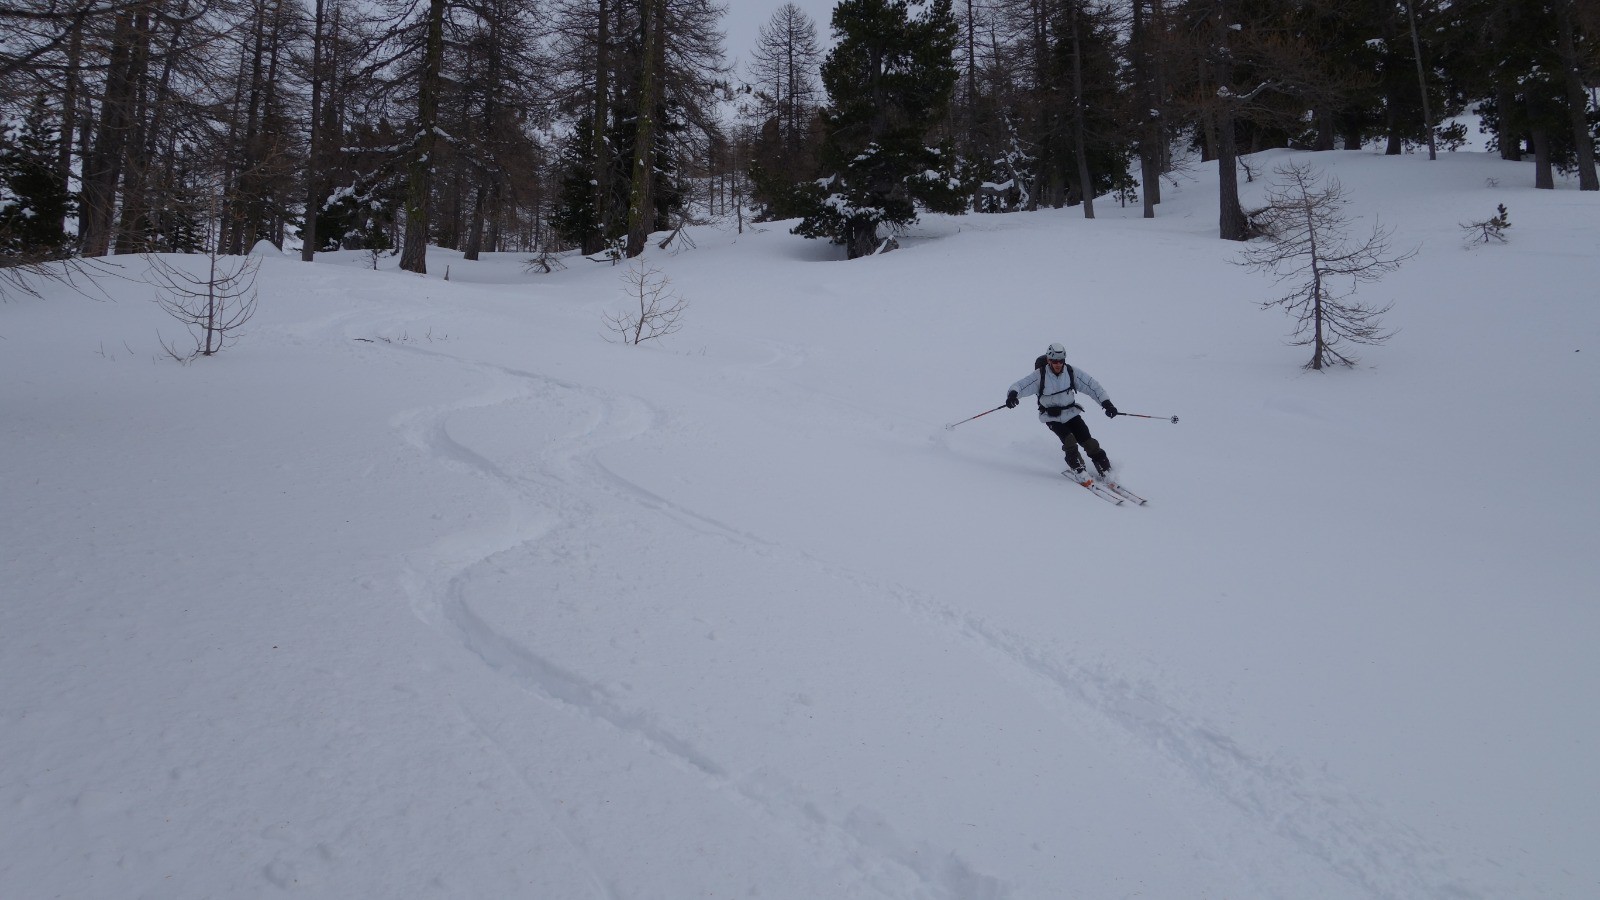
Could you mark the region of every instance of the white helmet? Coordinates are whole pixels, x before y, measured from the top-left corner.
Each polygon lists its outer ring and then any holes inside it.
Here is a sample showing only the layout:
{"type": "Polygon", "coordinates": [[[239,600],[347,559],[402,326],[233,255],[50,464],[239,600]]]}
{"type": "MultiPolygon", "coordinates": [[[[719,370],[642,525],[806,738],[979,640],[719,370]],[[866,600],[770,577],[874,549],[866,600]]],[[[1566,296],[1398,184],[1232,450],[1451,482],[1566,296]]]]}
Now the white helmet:
{"type": "Polygon", "coordinates": [[[1063,345],[1059,343],[1052,343],[1047,350],[1046,357],[1047,361],[1065,361],[1065,351],[1063,345]]]}

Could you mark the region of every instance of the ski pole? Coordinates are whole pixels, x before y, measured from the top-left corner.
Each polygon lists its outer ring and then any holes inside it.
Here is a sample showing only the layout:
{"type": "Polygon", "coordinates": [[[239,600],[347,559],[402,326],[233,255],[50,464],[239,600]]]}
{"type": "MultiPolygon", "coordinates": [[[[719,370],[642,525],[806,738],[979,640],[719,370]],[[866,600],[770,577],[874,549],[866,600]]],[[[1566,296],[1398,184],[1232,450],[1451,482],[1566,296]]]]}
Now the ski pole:
{"type": "Polygon", "coordinates": [[[1168,420],[1172,423],[1176,424],[1179,420],[1178,416],[1155,416],[1131,413],[1123,412],[1118,411],[1118,416],[1128,416],[1156,420],[1168,420]]]}
{"type": "Polygon", "coordinates": [[[1007,407],[1004,403],[1001,405],[963,420],[949,424],[945,426],[947,430],[952,429],[958,425],[975,419],[1007,407]]]}

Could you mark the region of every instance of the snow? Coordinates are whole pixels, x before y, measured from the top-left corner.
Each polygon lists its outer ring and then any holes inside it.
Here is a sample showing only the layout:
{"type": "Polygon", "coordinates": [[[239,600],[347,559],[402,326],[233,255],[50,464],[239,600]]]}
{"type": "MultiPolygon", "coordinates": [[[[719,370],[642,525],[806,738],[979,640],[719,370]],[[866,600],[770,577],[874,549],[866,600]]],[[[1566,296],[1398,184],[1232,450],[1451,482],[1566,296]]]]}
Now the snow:
{"type": "MultiPolygon", "coordinates": [[[[1392,157],[1342,151],[1299,156],[1340,179],[1363,223],[1375,216],[1420,255],[1362,293],[1399,333],[1352,370],[1306,373],[1270,280],[1232,264],[1240,246],[1217,240],[1213,169],[1168,186],[1157,220],[1116,204],[1009,216],[927,217],[889,254],[857,260],[779,225],[695,231],[693,251],[647,257],[691,304],[678,335],[634,347],[607,342],[603,316],[625,309],[623,269],[574,258],[553,275],[526,274],[521,256],[429,253],[430,278],[371,268],[366,253],[262,257],[259,310],[235,347],[183,367],[161,353],[159,335],[178,331],[138,281],[105,279],[108,303],[54,289],[0,305],[0,847],[0,897],[54,897],[1023,898],[1578,898],[1600,894],[1600,670],[1597,580],[1598,195],[1533,189],[1531,167],[1476,154],[1392,157]],[[1028,406],[944,428],[995,405],[1052,340],[1103,383],[1121,410],[1166,418],[1088,420],[1147,508],[1109,507],[1062,479],[1059,449],[1028,406]],[[1491,215],[1509,209],[1509,244],[1469,248],[1459,224],[1491,215]]],[[[1265,193],[1261,178],[1242,185],[1247,208],[1265,193]]],[[[1253,158],[1260,174],[1291,154],[1253,158]]]]}

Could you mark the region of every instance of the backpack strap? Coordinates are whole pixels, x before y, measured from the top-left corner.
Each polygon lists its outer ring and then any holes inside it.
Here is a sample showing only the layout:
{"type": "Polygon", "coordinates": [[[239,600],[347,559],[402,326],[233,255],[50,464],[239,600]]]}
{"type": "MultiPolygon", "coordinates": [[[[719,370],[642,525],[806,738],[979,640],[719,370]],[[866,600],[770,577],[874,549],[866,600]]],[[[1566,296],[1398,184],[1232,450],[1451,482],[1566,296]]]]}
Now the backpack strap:
{"type": "MultiPolygon", "coordinates": [[[[1046,357],[1042,355],[1036,359],[1036,367],[1038,378],[1038,385],[1036,393],[1036,403],[1040,412],[1043,413],[1044,409],[1042,402],[1043,387],[1046,374],[1046,357]]],[[[1069,377],[1069,391],[1076,393],[1076,386],[1075,373],[1071,364],[1066,364],[1065,369],[1069,377]]]]}

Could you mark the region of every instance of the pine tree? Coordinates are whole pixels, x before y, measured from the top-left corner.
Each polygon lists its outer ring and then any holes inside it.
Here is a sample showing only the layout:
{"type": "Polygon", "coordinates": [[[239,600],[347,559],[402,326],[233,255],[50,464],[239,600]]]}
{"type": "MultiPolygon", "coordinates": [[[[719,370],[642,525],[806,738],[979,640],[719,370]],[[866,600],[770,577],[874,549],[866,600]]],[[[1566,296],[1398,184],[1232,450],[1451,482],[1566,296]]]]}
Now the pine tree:
{"type": "Polygon", "coordinates": [[[1554,188],[1554,168],[1577,169],[1582,190],[1600,190],[1600,179],[1595,176],[1594,134],[1587,118],[1589,103],[1582,72],[1595,64],[1581,26],[1591,4],[1571,4],[1563,0],[1466,0],[1450,7],[1446,25],[1458,87],[1468,95],[1486,98],[1480,106],[1484,127],[1492,133],[1503,158],[1520,160],[1528,148],[1534,155],[1536,188],[1554,188]]]}
{"type": "Polygon", "coordinates": [[[316,242],[318,251],[352,250],[383,251],[394,249],[390,234],[395,224],[395,212],[402,208],[403,185],[393,176],[386,182],[380,179],[361,178],[351,187],[336,189],[320,209],[317,218],[316,242]]]}
{"type": "Polygon", "coordinates": [[[850,259],[877,252],[879,226],[900,227],[916,221],[918,202],[935,211],[958,212],[965,207],[966,194],[957,176],[957,158],[949,146],[929,146],[929,133],[946,114],[958,74],[953,56],[959,32],[948,0],[844,0],[833,11],[832,28],[837,43],[822,66],[822,79],[832,104],[825,114],[821,172],[827,173],[809,189],[807,214],[794,233],[845,245],[850,259]],[[912,18],[910,7],[927,5],[921,17],[912,18]]]}
{"type": "Polygon", "coordinates": [[[73,199],[56,166],[59,136],[48,117],[42,101],[35,103],[26,118],[14,128],[0,128],[0,260],[28,261],[54,258],[63,255],[69,239],[60,224],[73,206],[73,199]]]}
{"type": "Polygon", "coordinates": [[[601,211],[596,204],[596,176],[590,151],[592,144],[590,132],[592,125],[590,121],[581,121],[563,145],[562,152],[556,166],[559,184],[555,207],[550,214],[550,224],[555,233],[565,244],[582,248],[586,252],[594,252],[616,238],[617,234],[605,234],[601,211]],[[601,243],[592,243],[597,235],[606,238],[601,243]]]}

